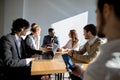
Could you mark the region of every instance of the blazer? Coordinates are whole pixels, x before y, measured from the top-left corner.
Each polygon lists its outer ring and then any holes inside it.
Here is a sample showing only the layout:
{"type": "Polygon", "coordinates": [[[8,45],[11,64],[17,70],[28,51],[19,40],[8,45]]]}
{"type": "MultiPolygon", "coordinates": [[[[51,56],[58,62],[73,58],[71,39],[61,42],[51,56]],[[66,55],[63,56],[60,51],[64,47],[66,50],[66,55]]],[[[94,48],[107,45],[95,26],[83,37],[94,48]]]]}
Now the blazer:
{"type": "Polygon", "coordinates": [[[27,67],[26,62],[25,58],[27,58],[31,56],[32,54],[37,53],[43,53],[40,51],[33,50],[29,48],[26,48],[26,47],[25,43],[23,39],[21,39],[22,52],[20,56],[19,52],[16,39],[15,36],[16,35],[11,33],[7,35],[2,37],[0,40],[0,50],[1,48],[0,53],[0,70],[2,70],[2,76],[3,74],[6,79],[4,80],[10,80],[8,79],[15,80],[31,80],[30,77],[31,79],[30,70],[30,66],[28,66],[27,67]],[[30,54],[27,54],[28,53],[30,54]]]}
{"type": "MultiPolygon", "coordinates": [[[[52,37],[48,35],[44,36],[42,47],[44,47],[51,43],[51,39],[52,37]]],[[[53,39],[54,43],[58,44],[59,47],[59,41],[57,36],[54,36],[53,39]]]]}
{"type": "Polygon", "coordinates": [[[8,67],[22,67],[26,66],[26,62],[25,58],[27,58],[36,53],[40,54],[43,52],[41,51],[37,51],[30,48],[26,47],[25,43],[23,39],[21,40],[22,52],[21,56],[20,57],[19,52],[16,39],[15,36],[16,35],[11,33],[5,36],[3,36],[1,42],[2,40],[1,45],[1,54],[0,52],[1,58],[0,58],[2,62],[3,60],[4,65],[8,67]]]}
{"type": "Polygon", "coordinates": [[[21,45],[23,50],[21,51],[23,51],[21,55],[22,55],[20,58],[19,51],[17,46],[17,42],[14,34],[10,33],[12,34],[9,34],[5,36],[2,37],[2,54],[1,52],[2,59],[4,63],[5,66],[10,67],[21,67],[19,66],[23,67],[21,66],[26,66],[26,60],[24,58],[28,57],[27,56],[25,48],[25,45],[23,40],[22,38],[21,45]]]}
{"type": "Polygon", "coordinates": [[[99,46],[103,43],[98,37],[92,45],[88,45],[90,44],[87,42],[85,44],[82,49],[81,49],[78,51],[74,51],[73,56],[71,57],[74,62],[81,63],[88,63],[93,60],[96,56],[99,50],[99,46]],[[86,53],[87,51],[87,55],[83,55],[86,53]]]}

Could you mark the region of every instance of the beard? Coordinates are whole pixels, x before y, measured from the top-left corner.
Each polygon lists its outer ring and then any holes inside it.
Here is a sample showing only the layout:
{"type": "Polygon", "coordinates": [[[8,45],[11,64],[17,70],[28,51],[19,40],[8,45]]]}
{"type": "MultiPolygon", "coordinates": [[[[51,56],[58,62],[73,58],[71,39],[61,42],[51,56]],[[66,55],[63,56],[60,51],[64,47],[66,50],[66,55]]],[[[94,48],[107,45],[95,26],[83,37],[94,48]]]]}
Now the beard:
{"type": "Polygon", "coordinates": [[[97,33],[98,37],[103,38],[105,38],[105,35],[103,31],[104,31],[105,25],[106,23],[102,13],[101,12],[100,19],[100,23],[97,27],[97,33]]]}
{"type": "Polygon", "coordinates": [[[86,40],[90,39],[88,35],[86,35],[85,38],[86,40]]]}

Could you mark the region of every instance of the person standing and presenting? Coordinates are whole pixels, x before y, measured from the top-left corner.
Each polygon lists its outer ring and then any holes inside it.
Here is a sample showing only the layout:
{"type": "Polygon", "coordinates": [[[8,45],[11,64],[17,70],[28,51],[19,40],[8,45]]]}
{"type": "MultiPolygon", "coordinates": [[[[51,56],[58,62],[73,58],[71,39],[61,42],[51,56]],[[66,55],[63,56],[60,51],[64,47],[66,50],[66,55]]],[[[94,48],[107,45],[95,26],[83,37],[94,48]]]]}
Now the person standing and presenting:
{"type": "MultiPolygon", "coordinates": [[[[19,19],[14,20],[12,25],[12,29],[10,30],[13,32],[2,37],[1,36],[0,44],[1,42],[0,46],[1,45],[0,57],[0,61],[2,61],[2,63],[0,63],[0,65],[3,65],[3,69],[5,69],[4,72],[5,70],[4,74],[5,76],[5,80],[32,80],[36,79],[38,77],[35,77],[33,78],[30,74],[30,64],[32,60],[35,60],[34,53],[36,53],[36,51],[31,49],[27,50],[26,51],[26,47],[24,41],[21,36],[23,35],[24,37],[26,34],[26,32],[29,27],[29,22],[26,20],[21,18],[17,18],[19,19]],[[27,53],[29,50],[29,54],[27,53]]],[[[40,50],[39,53],[42,53],[40,50]]]]}
{"type": "Polygon", "coordinates": [[[84,80],[120,80],[120,0],[96,0],[98,1],[97,4],[96,15],[97,13],[97,28],[98,36],[102,38],[105,37],[107,38],[107,40],[106,44],[105,44],[101,46],[100,47],[100,52],[101,52],[100,54],[94,62],[90,64],[85,72],[84,76],[84,80]]]}

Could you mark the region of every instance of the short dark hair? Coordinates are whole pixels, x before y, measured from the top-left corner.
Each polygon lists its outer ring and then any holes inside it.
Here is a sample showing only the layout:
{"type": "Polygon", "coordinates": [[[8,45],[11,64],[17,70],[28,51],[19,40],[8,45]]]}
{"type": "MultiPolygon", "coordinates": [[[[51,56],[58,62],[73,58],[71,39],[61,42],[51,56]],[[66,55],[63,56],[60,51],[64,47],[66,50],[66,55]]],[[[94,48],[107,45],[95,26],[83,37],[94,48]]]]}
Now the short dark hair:
{"type": "Polygon", "coordinates": [[[12,33],[20,32],[22,27],[23,29],[25,27],[27,30],[29,27],[29,22],[26,20],[21,18],[17,18],[19,19],[14,20],[12,26],[12,33]]]}
{"type": "Polygon", "coordinates": [[[48,31],[48,32],[52,32],[54,29],[53,28],[49,28],[48,31]]]}
{"type": "Polygon", "coordinates": [[[108,4],[113,6],[115,14],[119,19],[120,17],[120,0],[98,0],[97,6],[101,13],[103,13],[103,8],[104,4],[108,4]]]}
{"type": "Polygon", "coordinates": [[[86,25],[83,29],[87,31],[88,32],[89,30],[92,34],[93,35],[95,36],[97,33],[96,26],[92,24],[87,24],[89,25],[86,25]]]}

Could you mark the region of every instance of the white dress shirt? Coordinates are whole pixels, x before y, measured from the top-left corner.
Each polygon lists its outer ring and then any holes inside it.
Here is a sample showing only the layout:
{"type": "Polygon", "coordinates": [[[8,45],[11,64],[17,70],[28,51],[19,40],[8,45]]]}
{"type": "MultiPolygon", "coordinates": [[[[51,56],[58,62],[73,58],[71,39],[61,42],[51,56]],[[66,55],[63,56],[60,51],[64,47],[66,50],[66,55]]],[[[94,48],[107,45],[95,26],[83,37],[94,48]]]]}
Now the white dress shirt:
{"type": "MultiPolygon", "coordinates": [[[[21,54],[22,53],[21,48],[22,47],[21,42],[22,38],[20,37],[16,34],[15,35],[15,36],[17,43],[19,54],[20,57],[22,57],[21,54]]],[[[28,58],[24,59],[26,60],[26,65],[29,66],[31,61],[36,59],[34,58],[28,58]]]]}

